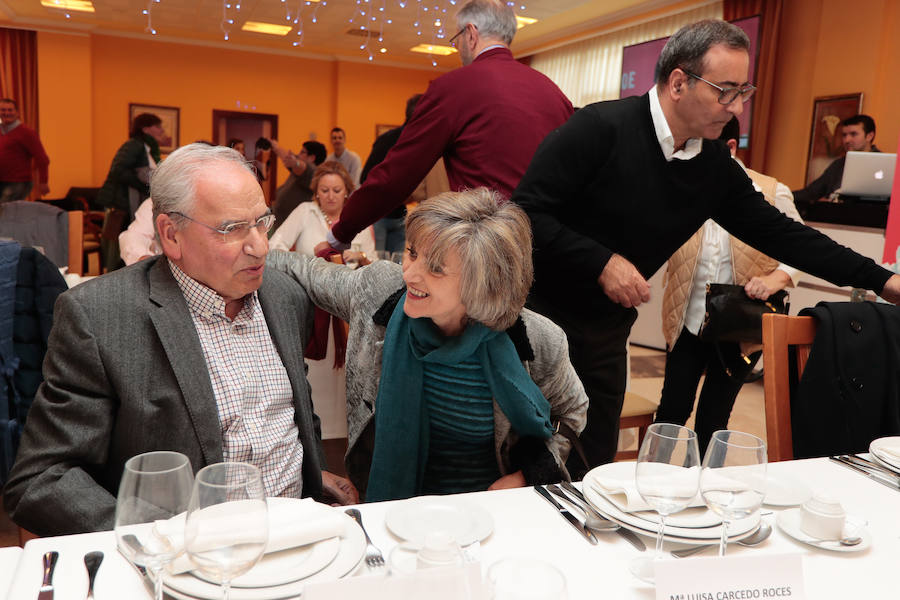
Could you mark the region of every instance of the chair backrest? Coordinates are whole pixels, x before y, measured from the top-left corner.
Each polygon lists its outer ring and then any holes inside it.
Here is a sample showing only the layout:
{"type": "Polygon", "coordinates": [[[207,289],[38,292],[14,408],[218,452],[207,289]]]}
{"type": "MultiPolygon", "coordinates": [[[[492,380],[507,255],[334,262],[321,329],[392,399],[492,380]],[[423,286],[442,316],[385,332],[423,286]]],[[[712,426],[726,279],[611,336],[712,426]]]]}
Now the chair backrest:
{"type": "Polygon", "coordinates": [[[807,362],[816,331],[816,321],[814,317],[806,316],[791,316],[771,313],[763,315],[762,323],[765,409],[768,458],[770,462],[793,459],[793,442],[791,422],[789,346],[796,346],[796,356],[797,376],[801,375],[807,362]]]}
{"type": "Polygon", "coordinates": [[[84,211],[78,210],[68,211],[68,273],[72,274],[83,275],[84,269],[84,211]]]}
{"type": "Polygon", "coordinates": [[[63,267],[69,265],[68,246],[68,218],[66,212],[59,208],[42,202],[22,201],[14,201],[0,205],[0,237],[7,237],[15,240],[24,246],[41,246],[45,255],[59,267],[63,267]]]}

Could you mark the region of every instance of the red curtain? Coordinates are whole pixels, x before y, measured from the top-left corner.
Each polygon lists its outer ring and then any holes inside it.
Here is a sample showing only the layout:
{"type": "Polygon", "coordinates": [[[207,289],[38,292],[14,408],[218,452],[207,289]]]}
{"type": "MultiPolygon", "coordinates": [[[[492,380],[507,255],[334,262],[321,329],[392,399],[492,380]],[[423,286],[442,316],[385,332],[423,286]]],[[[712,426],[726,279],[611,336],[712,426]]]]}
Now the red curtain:
{"type": "MultiPolygon", "coordinates": [[[[11,98],[17,102],[21,121],[36,131],[39,131],[36,32],[32,31],[4,28],[0,28],[0,98],[11,98]]],[[[30,196],[32,200],[39,198],[37,187],[38,174],[36,168],[33,174],[35,185],[30,196]]]]}
{"type": "Polygon", "coordinates": [[[761,15],[759,46],[759,54],[755,84],[758,89],[754,97],[754,109],[751,128],[749,152],[739,150],[742,160],[750,167],[765,173],[766,166],[765,161],[770,118],[772,110],[776,63],[777,45],[782,15],[783,0],[723,0],[723,20],[730,21],[756,15],[761,15]]]}

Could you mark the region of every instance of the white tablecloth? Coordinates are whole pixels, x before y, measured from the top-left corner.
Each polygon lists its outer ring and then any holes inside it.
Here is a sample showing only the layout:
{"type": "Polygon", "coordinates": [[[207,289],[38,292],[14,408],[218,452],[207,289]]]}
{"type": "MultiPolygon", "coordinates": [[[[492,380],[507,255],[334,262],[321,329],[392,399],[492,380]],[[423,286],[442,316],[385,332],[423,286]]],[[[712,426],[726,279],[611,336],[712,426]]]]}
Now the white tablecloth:
{"type": "MultiPolygon", "coordinates": [[[[825,459],[772,463],[768,469],[774,476],[799,480],[814,490],[826,491],[841,501],[848,514],[865,517],[874,542],[868,550],[855,553],[833,553],[803,545],[776,529],[768,541],[754,549],[729,545],[729,554],[758,553],[798,553],[802,556],[807,598],[818,600],[845,600],[849,598],[897,598],[897,568],[900,563],[900,493],[825,459]]],[[[511,556],[534,556],[556,565],[566,575],[570,599],[595,598],[653,600],[654,588],[633,578],[628,569],[628,562],[639,553],[616,534],[601,534],[599,546],[590,546],[548,504],[530,489],[465,494],[468,501],[479,504],[494,517],[494,532],[481,546],[483,570],[500,558],[511,556]]],[[[41,555],[48,550],[58,550],[60,556],[54,581],[57,589],[55,600],[83,600],[88,582],[82,562],[84,553],[101,549],[106,556],[95,586],[96,600],[149,597],[139,576],[116,551],[113,532],[87,534],[38,539],[28,542],[18,562],[0,552],[0,583],[14,574],[7,598],[35,600],[41,579],[41,555]]],[[[386,529],[383,517],[394,501],[359,506],[369,534],[386,555],[399,541],[386,529]]],[[[763,517],[774,525],[775,515],[763,517]]],[[[648,546],[652,552],[652,539],[645,537],[648,546]]]]}

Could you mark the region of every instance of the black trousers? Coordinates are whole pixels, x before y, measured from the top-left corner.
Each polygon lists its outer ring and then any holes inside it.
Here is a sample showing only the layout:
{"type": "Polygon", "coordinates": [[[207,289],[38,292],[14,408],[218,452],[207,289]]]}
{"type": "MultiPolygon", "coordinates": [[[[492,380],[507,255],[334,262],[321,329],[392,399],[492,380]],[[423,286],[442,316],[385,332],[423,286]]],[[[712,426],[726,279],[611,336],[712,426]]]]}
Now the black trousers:
{"type": "Polygon", "coordinates": [[[556,307],[538,297],[531,296],[528,303],[529,308],[549,318],[563,329],[568,339],[570,360],[584,387],[589,400],[586,426],[579,437],[590,464],[585,465],[575,452],[571,452],[566,466],[573,480],[581,479],[590,468],[613,461],[617,450],[619,423],[627,381],[627,360],[626,343],[637,314],[635,309],[619,310],[612,314],[586,317],[566,312],[565,307],[556,307]]]}
{"type": "Polygon", "coordinates": [[[716,344],[703,341],[684,328],[672,348],[666,355],[665,375],[660,404],[656,414],[656,422],[684,425],[693,409],[700,377],[706,372],[706,377],[697,402],[695,424],[701,460],[714,431],[726,429],[733,405],[746,377],[754,367],[758,356],[748,364],[743,360],[738,343],[721,343],[721,352],[734,377],[728,375],[716,350],[716,344]]]}

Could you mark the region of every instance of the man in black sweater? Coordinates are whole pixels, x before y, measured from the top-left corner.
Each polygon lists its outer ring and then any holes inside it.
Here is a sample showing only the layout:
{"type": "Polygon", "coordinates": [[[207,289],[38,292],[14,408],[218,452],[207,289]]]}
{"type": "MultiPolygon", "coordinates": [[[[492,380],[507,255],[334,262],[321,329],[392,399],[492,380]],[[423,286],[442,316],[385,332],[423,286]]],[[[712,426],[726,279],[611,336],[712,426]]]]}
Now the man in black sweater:
{"type": "MultiPolygon", "coordinates": [[[[590,397],[587,426],[581,436],[591,467],[614,460],[618,435],[618,425],[626,384],[626,344],[638,305],[649,300],[648,278],[710,217],[730,233],[776,259],[834,283],[872,289],[893,303],[900,301],[900,278],[811,228],[795,222],[767,203],[721,141],[715,141],[726,122],[743,111],[743,103],[756,89],[747,82],[749,40],[738,27],[714,19],[687,26],[671,36],[656,65],[656,86],[643,96],[588,105],[544,139],[512,198],[530,215],[534,236],[535,282],[528,306],[556,321],[568,334],[571,359],[590,397]]],[[[569,468],[575,478],[585,471],[572,456],[569,468]]]]}

